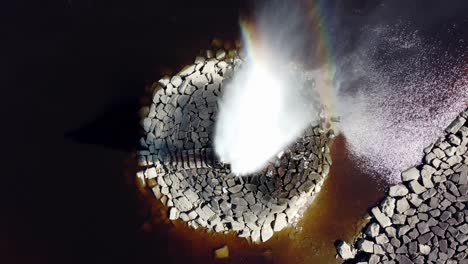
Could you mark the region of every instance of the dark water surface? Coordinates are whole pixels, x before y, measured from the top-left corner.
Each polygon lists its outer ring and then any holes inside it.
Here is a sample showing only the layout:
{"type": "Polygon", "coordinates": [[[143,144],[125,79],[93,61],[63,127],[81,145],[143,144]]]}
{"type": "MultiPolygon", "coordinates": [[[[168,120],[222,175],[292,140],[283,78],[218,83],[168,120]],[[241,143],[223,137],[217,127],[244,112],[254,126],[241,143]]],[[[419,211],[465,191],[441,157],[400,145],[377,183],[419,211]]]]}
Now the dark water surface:
{"type": "MultiPolygon", "coordinates": [[[[7,119],[3,121],[6,143],[1,146],[7,157],[2,168],[0,234],[0,263],[113,263],[213,263],[212,250],[226,243],[230,247],[231,257],[218,263],[334,263],[333,241],[338,238],[349,239],[356,233],[367,208],[379,199],[383,186],[370,175],[363,175],[353,165],[342,138],[338,137],[332,149],[334,166],[320,194],[301,224],[303,231],[296,233],[285,230],[263,245],[250,245],[243,239],[230,236],[205,234],[201,231],[193,232],[179,223],[172,224],[156,214],[166,215],[158,206],[137,192],[132,183],[135,170],[130,170],[134,163],[123,164],[138,143],[138,118],[136,114],[146,85],[156,80],[169,69],[177,70],[185,63],[191,62],[200,49],[207,48],[212,37],[234,39],[238,37],[238,17],[248,1],[185,1],[65,0],[53,5],[44,2],[8,1],[0,9],[0,33],[2,37],[0,79],[7,119]],[[63,130],[64,137],[57,136],[63,130]]],[[[447,2],[421,1],[385,1],[393,3],[384,17],[396,18],[409,13],[427,29],[424,34],[440,36],[439,31],[453,24],[450,18],[454,12],[441,7],[451,7],[447,2]],[[426,17],[442,19],[445,23],[436,23],[426,17]]],[[[383,1],[357,0],[344,3],[341,11],[349,15],[340,22],[357,28],[365,21],[381,20],[383,16],[374,16],[371,11],[383,1]]],[[[458,45],[459,32],[466,32],[467,27],[453,29],[441,37],[449,44],[458,45]]],[[[466,9],[458,8],[465,0],[453,0],[453,8],[466,23],[466,9]]],[[[342,36],[352,44],[353,30],[335,36],[342,36]]]]}

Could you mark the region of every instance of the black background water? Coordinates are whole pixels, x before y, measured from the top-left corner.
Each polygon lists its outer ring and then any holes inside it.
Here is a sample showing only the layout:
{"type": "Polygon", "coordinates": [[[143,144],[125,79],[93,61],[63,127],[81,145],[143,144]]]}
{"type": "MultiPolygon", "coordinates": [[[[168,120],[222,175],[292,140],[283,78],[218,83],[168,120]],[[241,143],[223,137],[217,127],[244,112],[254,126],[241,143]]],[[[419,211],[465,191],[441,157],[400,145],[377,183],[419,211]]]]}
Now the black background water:
{"type": "MultiPolygon", "coordinates": [[[[145,85],[156,79],[165,68],[177,69],[181,64],[192,60],[196,52],[208,46],[211,37],[234,38],[238,35],[238,13],[249,6],[245,1],[195,1],[187,3],[179,1],[76,1],[70,0],[53,3],[16,1],[2,4],[0,9],[1,59],[0,65],[3,96],[2,111],[6,116],[2,130],[8,140],[3,147],[4,158],[0,225],[0,262],[6,263],[132,263],[144,250],[149,251],[147,238],[139,233],[141,222],[137,213],[138,203],[124,176],[124,161],[136,144],[137,126],[136,110],[145,85]]],[[[373,11],[379,6],[378,2],[361,0],[345,3],[335,15],[345,14],[337,25],[349,33],[342,33],[352,47],[353,30],[367,23],[404,17],[411,19],[422,29],[422,34],[436,36],[445,42],[448,48],[461,37],[466,37],[467,27],[448,33],[445,29],[454,22],[466,24],[466,4],[461,1],[417,1],[388,4],[383,15],[374,16],[373,11]]],[[[159,250],[163,260],[165,250],[159,250]]],[[[154,258],[147,262],[161,262],[154,258]]]]}

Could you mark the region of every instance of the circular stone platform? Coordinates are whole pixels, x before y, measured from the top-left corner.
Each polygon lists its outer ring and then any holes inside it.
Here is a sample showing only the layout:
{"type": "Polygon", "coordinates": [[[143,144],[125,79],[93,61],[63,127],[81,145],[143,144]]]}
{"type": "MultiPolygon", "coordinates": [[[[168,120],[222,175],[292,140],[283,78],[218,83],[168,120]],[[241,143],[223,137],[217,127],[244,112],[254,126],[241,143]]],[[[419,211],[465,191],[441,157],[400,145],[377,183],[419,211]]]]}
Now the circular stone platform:
{"type": "Polygon", "coordinates": [[[180,219],[193,228],[203,227],[218,232],[235,231],[240,237],[245,237],[254,242],[265,241],[272,237],[273,233],[295,223],[321,187],[329,171],[331,163],[329,147],[329,140],[333,135],[333,131],[317,127],[309,127],[304,135],[285,151],[283,155],[258,174],[245,177],[238,177],[230,173],[229,167],[217,162],[212,145],[213,130],[218,108],[217,101],[223,90],[223,85],[243,63],[236,50],[225,51],[220,49],[215,53],[207,50],[206,57],[197,57],[194,64],[185,67],[173,77],[166,76],[153,85],[153,102],[150,107],[144,108],[145,116],[141,122],[146,135],[140,139],[141,149],[138,153],[139,164],[142,170],[136,174],[139,179],[149,182],[156,197],[167,206],[170,220],[180,219]]]}

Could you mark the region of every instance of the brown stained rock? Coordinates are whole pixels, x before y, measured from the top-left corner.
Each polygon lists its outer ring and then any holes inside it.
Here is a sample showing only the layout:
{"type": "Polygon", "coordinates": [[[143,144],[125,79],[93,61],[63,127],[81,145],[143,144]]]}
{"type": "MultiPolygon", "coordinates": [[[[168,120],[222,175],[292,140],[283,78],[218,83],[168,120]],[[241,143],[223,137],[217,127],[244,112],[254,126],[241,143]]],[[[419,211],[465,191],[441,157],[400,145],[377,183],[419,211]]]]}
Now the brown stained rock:
{"type": "Polygon", "coordinates": [[[219,248],[214,250],[214,257],[220,259],[224,258],[228,258],[229,256],[229,249],[227,245],[225,245],[219,248]]]}

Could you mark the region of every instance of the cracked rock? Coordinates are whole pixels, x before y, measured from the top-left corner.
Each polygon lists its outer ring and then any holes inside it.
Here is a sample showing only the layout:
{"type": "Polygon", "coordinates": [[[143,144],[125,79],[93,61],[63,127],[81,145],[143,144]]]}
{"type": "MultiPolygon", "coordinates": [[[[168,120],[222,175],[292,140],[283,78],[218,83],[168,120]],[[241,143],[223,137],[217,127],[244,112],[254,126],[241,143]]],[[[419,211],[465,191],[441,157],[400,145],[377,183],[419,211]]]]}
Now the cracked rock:
{"type": "Polygon", "coordinates": [[[396,185],[392,186],[389,189],[389,193],[388,191],[389,196],[394,197],[401,197],[406,195],[407,193],[408,195],[408,190],[405,185],[401,184],[396,185]]]}
{"type": "Polygon", "coordinates": [[[370,223],[372,224],[369,224],[365,232],[367,235],[373,238],[377,236],[378,235],[380,230],[380,226],[379,225],[375,223],[370,223]]]}
{"type": "Polygon", "coordinates": [[[404,181],[408,181],[417,180],[420,176],[420,172],[417,168],[413,167],[403,172],[402,173],[402,180],[404,181]]]}

